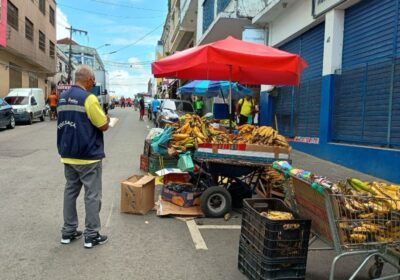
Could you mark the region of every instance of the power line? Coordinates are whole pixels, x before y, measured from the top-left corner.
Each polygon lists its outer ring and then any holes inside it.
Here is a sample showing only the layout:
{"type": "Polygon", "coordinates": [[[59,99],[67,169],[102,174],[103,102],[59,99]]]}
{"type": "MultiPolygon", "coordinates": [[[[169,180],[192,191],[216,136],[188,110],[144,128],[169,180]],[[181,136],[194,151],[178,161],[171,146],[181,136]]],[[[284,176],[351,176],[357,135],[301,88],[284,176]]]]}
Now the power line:
{"type": "Polygon", "coordinates": [[[113,54],[130,47],[135,45],[146,38],[147,37],[151,34],[155,32],[156,30],[162,26],[163,26],[163,23],[159,25],[158,26],[147,33],[143,36],[136,40],[136,41],[121,48],[111,52],[108,54],[113,54]]]}
{"type": "Polygon", "coordinates": [[[102,0],[90,0],[93,2],[101,3],[101,4],[114,6],[121,7],[130,8],[134,9],[150,11],[157,12],[165,12],[165,11],[153,9],[146,8],[134,6],[131,5],[121,4],[116,3],[102,0]]]}
{"type": "Polygon", "coordinates": [[[123,19],[144,19],[159,18],[164,16],[141,17],[125,16],[115,15],[111,15],[107,13],[96,12],[84,9],[74,7],[67,5],[62,4],[58,4],[58,6],[62,6],[73,10],[81,11],[87,13],[100,15],[109,17],[113,17],[123,19]]]}

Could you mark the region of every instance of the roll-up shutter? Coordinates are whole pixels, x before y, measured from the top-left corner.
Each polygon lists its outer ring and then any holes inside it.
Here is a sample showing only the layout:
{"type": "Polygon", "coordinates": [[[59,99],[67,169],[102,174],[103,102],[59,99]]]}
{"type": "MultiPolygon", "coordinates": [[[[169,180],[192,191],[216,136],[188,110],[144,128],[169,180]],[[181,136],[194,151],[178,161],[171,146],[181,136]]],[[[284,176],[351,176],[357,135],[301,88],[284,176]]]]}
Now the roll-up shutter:
{"type": "Polygon", "coordinates": [[[342,71],[338,77],[334,96],[332,141],[352,143],[385,147],[400,147],[400,82],[399,78],[400,72],[400,64],[397,58],[399,54],[398,38],[399,26],[399,0],[372,0],[360,2],[345,11],[342,71]]]}
{"type": "Polygon", "coordinates": [[[307,61],[308,66],[302,75],[300,87],[280,87],[278,95],[274,100],[274,112],[277,116],[279,132],[287,136],[318,137],[320,124],[320,107],[321,85],[323,56],[324,34],[324,23],[322,23],[280,47],[284,51],[298,54],[307,61]]]}

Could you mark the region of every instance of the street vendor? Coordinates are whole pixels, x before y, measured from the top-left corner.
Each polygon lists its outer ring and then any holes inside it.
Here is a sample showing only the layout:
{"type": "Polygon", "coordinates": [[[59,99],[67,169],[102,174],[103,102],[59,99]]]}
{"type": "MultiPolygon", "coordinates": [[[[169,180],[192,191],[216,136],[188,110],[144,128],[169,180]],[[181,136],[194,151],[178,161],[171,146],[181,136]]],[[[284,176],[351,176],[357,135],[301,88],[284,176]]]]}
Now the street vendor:
{"type": "Polygon", "coordinates": [[[204,103],[201,97],[197,97],[194,103],[194,108],[196,112],[199,116],[202,116],[203,115],[203,111],[204,103]]]}
{"type": "Polygon", "coordinates": [[[236,114],[238,115],[239,119],[239,125],[241,125],[245,124],[249,122],[249,118],[252,117],[252,114],[254,110],[254,103],[251,96],[246,96],[246,98],[242,98],[238,101],[236,109],[236,114]]]}

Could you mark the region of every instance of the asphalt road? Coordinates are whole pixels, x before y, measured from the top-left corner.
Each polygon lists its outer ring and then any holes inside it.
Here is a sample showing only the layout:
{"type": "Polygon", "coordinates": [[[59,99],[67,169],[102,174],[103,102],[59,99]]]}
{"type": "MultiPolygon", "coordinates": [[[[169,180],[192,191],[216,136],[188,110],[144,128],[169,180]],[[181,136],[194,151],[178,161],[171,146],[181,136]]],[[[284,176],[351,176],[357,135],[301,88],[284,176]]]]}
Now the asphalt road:
{"type": "MultiPolygon", "coordinates": [[[[142,174],[139,170],[139,156],[143,150],[143,141],[151,124],[147,122],[138,122],[138,112],[128,109],[113,109],[110,114],[120,119],[117,126],[106,132],[105,141],[107,158],[103,162],[103,199],[101,215],[102,225],[101,233],[109,236],[109,243],[89,250],[83,248],[83,239],[68,245],[60,245],[62,218],[62,206],[64,182],[63,168],[56,150],[56,122],[37,122],[30,126],[19,125],[13,130],[0,130],[0,279],[172,279],[209,279],[216,280],[223,279],[236,280],[247,279],[237,270],[237,259],[240,231],[236,229],[216,230],[202,228],[201,233],[208,250],[196,250],[186,222],[172,218],[159,218],[152,212],[143,216],[121,214],[119,210],[120,192],[120,181],[134,174],[142,174]]],[[[334,255],[332,253],[310,252],[307,270],[307,279],[327,279],[331,262],[334,255]]],[[[347,279],[358,260],[353,258],[349,261],[340,261],[336,279],[347,279]]],[[[229,223],[219,219],[198,219],[199,224],[240,225],[240,214],[234,214],[229,223]]],[[[84,203],[81,195],[78,201],[78,213],[82,225],[84,220],[84,203]]]]}

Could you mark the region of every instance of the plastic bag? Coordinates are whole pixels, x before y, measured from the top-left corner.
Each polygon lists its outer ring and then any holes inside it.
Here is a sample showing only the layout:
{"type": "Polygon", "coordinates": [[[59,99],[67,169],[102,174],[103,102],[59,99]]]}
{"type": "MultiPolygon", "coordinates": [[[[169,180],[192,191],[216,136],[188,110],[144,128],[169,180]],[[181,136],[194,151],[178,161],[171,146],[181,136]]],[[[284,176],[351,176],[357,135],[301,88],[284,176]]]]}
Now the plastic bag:
{"type": "Polygon", "coordinates": [[[168,142],[171,138],[172,134],[172,128],[165,128],[162,134],[158,135],[152,139],[152,143],[151,145],[152,151],[153,151],[157,154],[163,155],[167,155],[168,142]]]}
{"type": "Polygon", "coordinates": [[[187,153],[183,154],[182,153],[179,157],[178,164],[178,168],[183,171],[186,172],[193,172],[194,168],[194,164],[190,154],[188,151],[187,153]]]}
{"type": "Polygon", "coordinates": [[[151,140],[155,137],[163,133],[164,129],[160,128],[152,128],[149,132],[146,138],[146,140],[151,140]]]}

